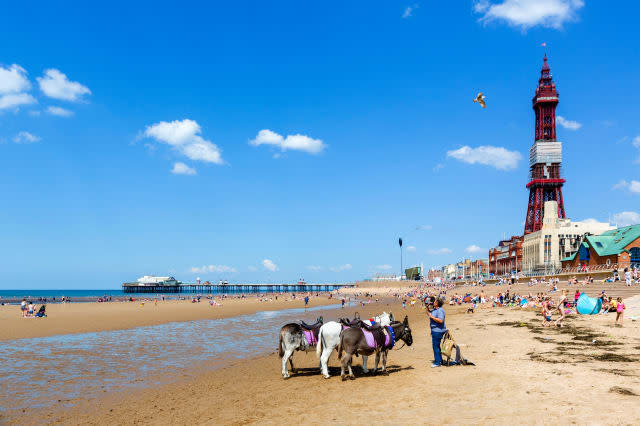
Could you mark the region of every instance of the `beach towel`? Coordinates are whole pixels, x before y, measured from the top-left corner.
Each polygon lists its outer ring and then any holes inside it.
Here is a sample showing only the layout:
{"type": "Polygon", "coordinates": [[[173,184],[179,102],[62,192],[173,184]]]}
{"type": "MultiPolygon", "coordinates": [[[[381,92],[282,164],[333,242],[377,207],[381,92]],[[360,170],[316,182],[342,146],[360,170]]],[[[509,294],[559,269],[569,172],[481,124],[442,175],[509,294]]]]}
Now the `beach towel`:
{"type": "Polygon", "coordinates": [[[577,304],[577,313],[584,315],[593,315],[599,313],[601,309],[602,302],[602,298],[593,298],[589,297],[586,293],[582,293],[579,298],[577,304]]]}

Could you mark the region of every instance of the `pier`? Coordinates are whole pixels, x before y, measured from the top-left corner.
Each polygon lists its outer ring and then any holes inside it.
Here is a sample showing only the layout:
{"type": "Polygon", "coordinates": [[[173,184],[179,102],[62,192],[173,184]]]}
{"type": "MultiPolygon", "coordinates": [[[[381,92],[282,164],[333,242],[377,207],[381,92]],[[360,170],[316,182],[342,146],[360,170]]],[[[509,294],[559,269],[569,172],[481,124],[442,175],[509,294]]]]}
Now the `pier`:
{"type": "Polygon", "coordinates": [[[136,282],[122,284],[122,289],[124,293],[132,294],[143,293],[154,293],[179,294],[183,293],[210,294],[258,293],[263,292],[267,293],[280,292],[324,292],[353,287],[356,285],[352,284],[311,284],[303,283],[288,284],[284,283],[274,284],[255,283],[239,284],[207,284],[187,283],[171,284],[149,283],[143,284],[136,282]]]}

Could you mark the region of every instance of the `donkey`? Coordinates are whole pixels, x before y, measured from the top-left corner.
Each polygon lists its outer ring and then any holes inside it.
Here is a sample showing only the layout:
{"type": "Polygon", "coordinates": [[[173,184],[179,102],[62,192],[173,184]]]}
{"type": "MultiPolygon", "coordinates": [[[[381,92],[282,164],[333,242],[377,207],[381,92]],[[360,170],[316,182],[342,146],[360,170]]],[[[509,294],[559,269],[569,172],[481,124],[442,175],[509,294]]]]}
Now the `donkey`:
{"type": "Polygon", "coordinates": [[[341,377],[343,381],[346,380],[345,369],[348,368],[350,380],[356,379],[351,368],[353,354],[369,355],[376,354],[375,366],[373,372],[375,375],[382,353],[382,370],[383,374],[387,374],[386,370],[387,352],[392,348],[396,341],[403,340],[407,346],[411,346],[413,342],[407,315],[402,322],[392,322],[390,326],[380,328],[385,330],[385,343],[381,345],[379,342],[374,342],[372,337],[368,343],[364,330],[360,328],[348,328],[341,333],[338,349],[338,356],[341,360],[341,377]],[[346,354],[342,357],[343,350],[346,354]]]}
{"type": "MultiPolygon", "coordinates": [[[[340,335],[343,329],[347,326],[336,321],[331,321],[321,326],[318,336],[318,343],[316,347],[316,354],[320,359],[321,371],[324,378],[329,380],[330,376],[328,370],[328,360],[333,350],[336,349],[340,342],[340,335]]],[[[384,313],[374,318],[375,323],[379,323],[383,326],[388,326],[394,320],[393,313],[384,313]]],[[[367,361],[368,357],[363,355],[363,371],[368,374],[367,361]]],[[[371,325],[370,320],[363,320],[367,325],[371,325]]],[[[359,314],[357,314],[356,319],[359,319],[359,314]]]]}
{"type": "Polygon", "coordinates": [[[291,323],[284,325],[281,329],[279,337],[279,345],[278,347],[279,355],[282,359],[282,374],[285,379],[290,377],[287,367],[287,360],[290,363],[292,372],[295,374],[296,370],[293,363],[293,355],[294,351],[306,351],[311,347],[316,345],[318,341],[318,334],[323,322],[323,317],[319,317],[314,325],[309,325],[301,321],[298,323],[291,323]]]}

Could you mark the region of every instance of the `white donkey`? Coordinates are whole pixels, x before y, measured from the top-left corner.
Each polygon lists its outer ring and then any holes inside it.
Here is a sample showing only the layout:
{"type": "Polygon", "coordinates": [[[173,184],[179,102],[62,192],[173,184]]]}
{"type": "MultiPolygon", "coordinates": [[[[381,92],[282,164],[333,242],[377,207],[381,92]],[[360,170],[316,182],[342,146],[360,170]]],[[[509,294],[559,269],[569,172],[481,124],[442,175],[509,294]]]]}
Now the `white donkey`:
{"type": "MultiPolygon", "coordinates": [[[[339,322],[331,321],[322,325],[318,334],[318,341],[316,347],[316,355],[320,357],[321,371],[325,379],[330,378],[328,370],[328,360],[333,350],[336,349],[340,342],[340,335],[343,329],[343,325],[339,322]]],[[[381,315],[374,317],[374,321],[384,326],[390,325],[394,318],[392,313],[383,312],[381,315]]],[[[363,368],[363,372],[368,374],[367,362],[368,356],[362,356],[363,368]]],[[[366,324],[371,325],[370,320],[363,320],[366,324]]]]}

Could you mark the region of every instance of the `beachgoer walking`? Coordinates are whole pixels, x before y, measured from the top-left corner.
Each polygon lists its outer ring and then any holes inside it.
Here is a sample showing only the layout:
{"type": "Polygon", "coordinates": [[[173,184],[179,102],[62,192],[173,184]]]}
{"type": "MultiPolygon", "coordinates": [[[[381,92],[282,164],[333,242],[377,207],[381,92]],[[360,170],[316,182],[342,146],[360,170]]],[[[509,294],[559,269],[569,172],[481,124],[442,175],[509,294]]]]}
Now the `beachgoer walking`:
{"type": "Polygon", "coordinates": [[[344,309],[345,304],[345,300],[344,296],[341,300],[341,308],[344,309]]]}
{"type": "Polygon", "coordinates": [[[443,336],[447,330],[445,323],[445,312],[442,307],[443,303],[440,298],[436,298],[434,302],[434,309],[426,312],[430,320],[430,325],[432,340],[432,345],[434,356],[434,361],[431,367],[440,367],[442,364],[442,357],[440,348],[440,344],[443,336]]]}
{"type": "Polygon", "coordinates": [[[621,326],[623,325],[623,314],[625,309],[625,305],[622,301],[622,297],[618,297],[617,300],[616,311],[617,313],[616,320],[615,324],[621,326]]]}
{"type": "Polygon", "coordinates": [[[305,296],[304,300],[305,304],[305,308],[307,308],[309,301],[309,296],[307,296],[309,295],[305,296]]]}
{"type": "Polygon", "coordinates": [[[24,297],[21,303],[21,313],[23,318],[26,316],[27,306],[26,298],[25,300],[24,297]]]}
{"type": "Polygon", "coordinates": [[[566,318],[565,307],[567,300],[567,294],[566,290],[562,290],[562,293],[558,300],[558,304],[557,308],[560,313],[561,316],[555,321],[555,325],[558,327],[562,327],[562,321],[566,318]]]}

